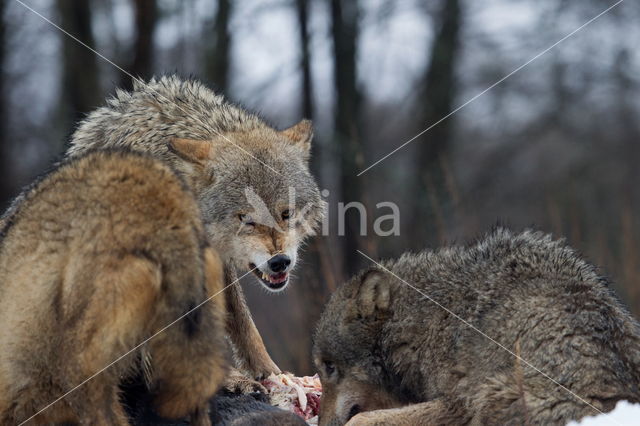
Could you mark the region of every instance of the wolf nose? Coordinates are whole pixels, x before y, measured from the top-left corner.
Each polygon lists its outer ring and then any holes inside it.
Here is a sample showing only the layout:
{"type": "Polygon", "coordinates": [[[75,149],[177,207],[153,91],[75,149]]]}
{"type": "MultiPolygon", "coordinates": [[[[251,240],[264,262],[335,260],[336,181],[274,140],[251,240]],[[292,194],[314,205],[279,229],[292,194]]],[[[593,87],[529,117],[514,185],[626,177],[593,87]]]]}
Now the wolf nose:
{"type": "Polygon", "coordinates": [[[277,255],[269,259],[268,264],[271,270],[276,273],[285,271],[290,264],[291,264],[291,260],[288,256],[284,255],[277,255]]]}

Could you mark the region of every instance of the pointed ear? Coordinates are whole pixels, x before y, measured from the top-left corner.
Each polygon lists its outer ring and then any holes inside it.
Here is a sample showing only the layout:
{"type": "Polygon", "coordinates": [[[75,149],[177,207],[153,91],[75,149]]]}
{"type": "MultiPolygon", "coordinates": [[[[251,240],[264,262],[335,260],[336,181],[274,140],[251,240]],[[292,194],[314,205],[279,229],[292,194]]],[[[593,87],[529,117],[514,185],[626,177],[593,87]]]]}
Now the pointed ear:
{"type": "Polygon", "coordinates": [[[382,319],[388,314],[391,300],[390,283],[390,277],[382,271],[376,270],[370,270],[362,277],[360,285],[357,289],[354,299],[357,315],[363,318],[382,319]]]}
{"type": "Polygon", "coordinates": [[[279,132],[284,136],[294,143],[296,145],[303,149],[306,155],[310,152],[311,141],[313,137],[313,126],[311,120],[304,119],[292,127],[279,132]]]}
{"type": "Polygon", "coordinates": [[[212,141],[206,140],[201,140],[178,138],[173,138],[168,144],[170,150],[185,160],[189,161],[189,162],[201,164],[212,157],[212,153],[213,145],[212,141]]]}

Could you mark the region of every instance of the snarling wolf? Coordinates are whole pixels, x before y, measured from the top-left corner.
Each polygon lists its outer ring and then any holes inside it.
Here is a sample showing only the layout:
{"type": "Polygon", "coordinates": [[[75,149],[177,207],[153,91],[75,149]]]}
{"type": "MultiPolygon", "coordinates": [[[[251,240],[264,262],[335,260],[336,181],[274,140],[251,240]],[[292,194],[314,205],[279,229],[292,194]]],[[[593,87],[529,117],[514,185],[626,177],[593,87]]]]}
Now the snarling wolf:
{"type": "Polygon", "coordinates": [[[148,156],[124,151],[98,151],[88,153],[63,163],[24,192],[21,201],[6,217],[0,236],[0,418],[0,424],[18,424],[35,415],[35,422],[49,424],[66,422],[101,425],[127,425],[128,421],[119,399],[119,383],[130,374],[146,372],[147,384],[156,412],[165,417],[176,418],[191,414],[192,424],[210,425],[207,409],[208,400],[222,383],[226,372],[228,355],[224,334],[225,306],[223,288],[223,265],[217,254],[209,245],[196,201],[182,179],[165,164],[148,156]],[[191,311],[215,293],[214,299],[191,311]],[[121,357],[138,345],[134,353],[121,357]],[[142,365],[141,360],[150,360],[150,365],[142,365]]]}
{"type": "Polygon", "coordinates": [[[369,268],[341,287],[332,297],[318,325],[313,354],[323,385],[320,425],[343,424],[351,419],[350,424],[463,424],[480,425],[565,424],[568,420],[611,410],[619,399],[640,403],[640,326],[621,305],[605,280],[572,249],[542,233],[527,231],[520,233],[499,229],[474,244],[411,254],[369,268]]]}
{"type": "MultiPolygon", "coordinates": [[[[220,253],[225,264],[226,284],[234,283],[240,272],[252,270],[260,284],[270,291],[283,291],[296,262],[298,247],[307,235],[312,234],[322,216],[322,203],[318,188],[308,169],[312,130],[311,123],[305,120],[286,130],[276,131],[257,116],[229,103],[198,82],[171,76],[136,84],[132,92],[119,91],[105,106],[94,111],[81,123],[72,137],[68,155],[74,156],[91,149],[109,147],[124,147],[145,152],[169,164],[182,175],[197,198],[211,243],[220,253]]],[[[228,333],[234,348],[237,366],[255,379],[280,370],[268,355],[247,308],[240,286],[236,284],[228,288],[228,333]]],[[[243,377],[231,373],[232,378],[243,377]]]]}

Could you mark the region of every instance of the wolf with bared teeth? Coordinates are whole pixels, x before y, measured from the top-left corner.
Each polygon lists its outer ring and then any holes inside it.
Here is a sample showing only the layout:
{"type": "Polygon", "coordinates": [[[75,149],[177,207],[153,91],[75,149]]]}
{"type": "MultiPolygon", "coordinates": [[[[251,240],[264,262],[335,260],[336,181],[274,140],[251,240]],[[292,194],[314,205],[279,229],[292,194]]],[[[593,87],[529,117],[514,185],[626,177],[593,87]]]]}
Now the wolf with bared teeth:
{"type": "MultiPolygon", "coordinates": [[[[317,185],[308,168],[312,130],[311,122],[304,120],[290,128],[280,131],[274,129],[257,116],[227,101],[197,81],[168,76],[135,85],[132,92],[119,91],[102,107],[89,114],[73,134],[67,156],[74,156],[91,149],[111,147],[122,147],[145,152],[168,163],[184,177],[197,199],[211,244],[218,249],[224,261],[226,285],[236,282],[239,274],[252,269],[260,284],[270,291],[282,291],[288,283],[290,271],[295,267],[299,244],[314,231],[322,216],[323,205],[317,185]]],[[[252,380],[281,372],[268,354],[249,312],[239,285],[235,284],[226,290],[229,317],[227,328],[241,374],[237,371],[230,376],[233,383],[247,389],[261,386],[252,380]]]]}

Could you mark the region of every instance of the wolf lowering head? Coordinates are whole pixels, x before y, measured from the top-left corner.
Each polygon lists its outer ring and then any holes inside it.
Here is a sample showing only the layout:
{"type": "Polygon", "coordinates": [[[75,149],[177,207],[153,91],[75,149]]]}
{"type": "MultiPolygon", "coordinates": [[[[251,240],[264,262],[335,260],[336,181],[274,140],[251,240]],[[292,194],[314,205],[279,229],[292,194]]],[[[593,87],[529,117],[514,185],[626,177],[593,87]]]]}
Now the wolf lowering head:
{"type": "Polygon", "coordinates": [[[185,177],[196,194],[211,242],[219,249],[227,266],[237,270],[254,270],[259,282],[271,291],[280,291],[286,287],[290,270],[295,266],[298,247],[305,237],[311,234],[322,216],[322,203],[318,188],[308,169],[308,162],[312,132],[311,122],[305,120],[285,131],[277,131],[256,116],[227,102],[197,81],[185,81],[173,76],[136,84],[132,93],[120,91],[103,107],[90,114],[80,125],[72,138],[69,155],[75,155],[92,148],[121,146],[147,152],[169,163],[185,177]]]}
{"type": "Polygon", "coordinates": [[[340,287],[332,296],[319,322],[314,339],[313,359],[321,378],[323,391],[319,424],[327,426],[344,424],[455,425],[485,425],[562,424],[614,408],[618,400],[640,403],[640,325],[623,307],[607,281],[573,249],[543,233],[530,230],[516,233],[501,227],[473,243],[411,254],[369,268],[340,287]]]}

